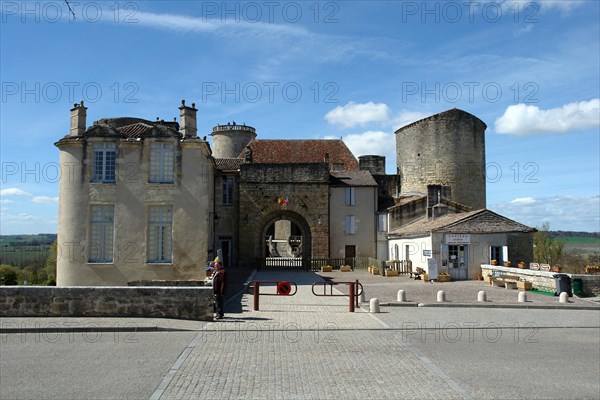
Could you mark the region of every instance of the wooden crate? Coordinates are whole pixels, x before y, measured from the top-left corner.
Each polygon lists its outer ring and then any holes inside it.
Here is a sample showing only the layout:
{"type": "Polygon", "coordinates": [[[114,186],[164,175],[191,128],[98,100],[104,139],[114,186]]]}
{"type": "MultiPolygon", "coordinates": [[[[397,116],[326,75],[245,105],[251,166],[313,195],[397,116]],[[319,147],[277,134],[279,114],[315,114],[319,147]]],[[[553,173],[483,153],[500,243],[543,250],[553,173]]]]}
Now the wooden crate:
{"type": "Polygon", "coordinates": [[[531,282],[523,281],[518,281],[517,284],[517,288],[520,290],[527,291],[532,289],[532,284],[531,282]]]}

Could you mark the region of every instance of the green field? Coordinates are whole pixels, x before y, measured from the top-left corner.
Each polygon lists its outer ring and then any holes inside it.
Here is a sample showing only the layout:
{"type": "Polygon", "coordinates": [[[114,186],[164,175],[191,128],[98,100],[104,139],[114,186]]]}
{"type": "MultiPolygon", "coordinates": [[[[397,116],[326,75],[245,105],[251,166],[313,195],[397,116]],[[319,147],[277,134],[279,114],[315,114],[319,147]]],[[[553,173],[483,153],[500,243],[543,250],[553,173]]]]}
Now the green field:
{"type": "Polygon", "coordinates": [[[573,251],[577,251],[583,255],[587,255],[595,253],[600,253],[600,238],[596,237],[563,237],[557,236],[556,238],[565,242],[564,250],[573,251]]]}

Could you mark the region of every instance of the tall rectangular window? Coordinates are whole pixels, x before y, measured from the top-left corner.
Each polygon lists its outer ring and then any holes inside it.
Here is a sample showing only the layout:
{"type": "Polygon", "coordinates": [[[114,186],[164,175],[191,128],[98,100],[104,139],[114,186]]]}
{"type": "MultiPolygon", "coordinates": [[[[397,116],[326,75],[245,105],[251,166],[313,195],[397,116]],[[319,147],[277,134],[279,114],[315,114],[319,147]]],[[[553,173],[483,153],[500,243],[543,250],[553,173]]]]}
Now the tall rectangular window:
{"type": "Polygon", "coordinates": [[[170,263],[172,260],[172,206],[153,206],[149,207],[148,218],[148,263],[170,263]]]}
{"type": "Polygon", "coordinates": [[[356,217],[353,215],[347,215],[349,216],[345,216],[345,234],[350,235],[351,235],[355,234],[356,230],[356,217]]]}
{"type": "Polygon", "coordinates": [[[158,143],[151,144],[150,157],[150,172],[149,181],[152,183],[174,183],[174,147],[172,144],[158,143]]]}
{"type": "Polygon", "coordinates": [[[92,182],[104,182],[108,183],[115,182],[116,158],[116,145],[113,143],[99,143],[93,145],[93,167],[92,182]]]}
{"type": "Polygon", "coordinates": [[[90,229],[89,263],[108,263],[113,262],[114,234],[114,205],[94,205],[91,208],[90,229]]]}
{"type": "Polygon", "coordinates": [[[349,187],[345,188],[345,205],[348,206],[352,206],[356,204],[356,198],[355,187],[349,187]]]}
{"type": "Polygon", "coordinates": [[[377,220],[378,232],[387,232],[387,214],[383,213],[378,213],[377,216],[377,220]]]}
{"type": "Polygon", "coordinates": [[[234,179],[231,177],[223,177],[222,180],[222,204],[225,205],[232,205],[233,203],[233,197],[234,179]]]}

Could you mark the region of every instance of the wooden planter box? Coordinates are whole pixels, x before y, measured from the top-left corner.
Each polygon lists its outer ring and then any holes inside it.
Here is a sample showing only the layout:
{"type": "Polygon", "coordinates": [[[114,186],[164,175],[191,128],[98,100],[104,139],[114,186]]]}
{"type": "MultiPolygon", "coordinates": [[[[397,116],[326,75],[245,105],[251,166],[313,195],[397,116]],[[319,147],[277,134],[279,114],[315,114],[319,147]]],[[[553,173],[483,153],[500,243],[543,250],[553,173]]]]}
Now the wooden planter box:
{"type": "Polygon", "coordinates": [[[399,272],[395,270],[390,269],[386,269],[385,274],[386,277],[395,276],[399,276],[399,272]]]}
{"type": "Polygon", "coordinates": [[[453,279],[448,275],[438,275],[438,277],[437,281],[440,282],[449,282],[453,279]]]}
{"type": "Polygon", "coordinates": [[[484,282],[489,283],[491,283],[493,276],[489,275],[485,275],[487,276],[484,276],[484,282]]]}
{"type": "Polygon", "coordinates": [[[340,271],[343,272],[350,272],[352,270],[351,266],[347,265],[344,265],[340,266],[340,271]]]}
{"type": "Polygon", "coordinates": [[[429,281],[429,275],[426,273],[422,274],[421,275],[421,279],[424,281],[429,281]]]}
{"type": "Polygon", "coordinates": [[[321,272],[332,272],[333,268],[332,266],[322,266],[321,268],[321,272]]]}
{"type": "Polygon", "coordinates": [[[523,281],[518,281],[517,284],[517,288],[520,290],[527,291],[532,289],[532,284],[531,282],[523,281]]]}

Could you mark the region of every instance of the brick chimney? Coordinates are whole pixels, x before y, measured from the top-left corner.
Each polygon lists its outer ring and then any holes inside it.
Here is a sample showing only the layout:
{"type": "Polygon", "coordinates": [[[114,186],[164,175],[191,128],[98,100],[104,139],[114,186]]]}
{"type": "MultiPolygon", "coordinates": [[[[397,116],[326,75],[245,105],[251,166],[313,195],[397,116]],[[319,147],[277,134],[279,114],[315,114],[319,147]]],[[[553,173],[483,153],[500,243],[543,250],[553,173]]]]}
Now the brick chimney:
{"type": "Polygon", "coordinates": [[[186,137],[197,137],[197,120],[196,116],[197,110],[195,107],[195,103],[192,103],[192,107],[185,106],[185,100],[182,100],[182,104],[179,108],[180,112],[180,132],[186,137]]]}
{"type": "Polygon", "coordinates": [[[83,101],[78,104],[74,104],[74,106],[71,110],[70,136],[79,136],[83,135],[86,129],[86,108],[83,101]]]}

